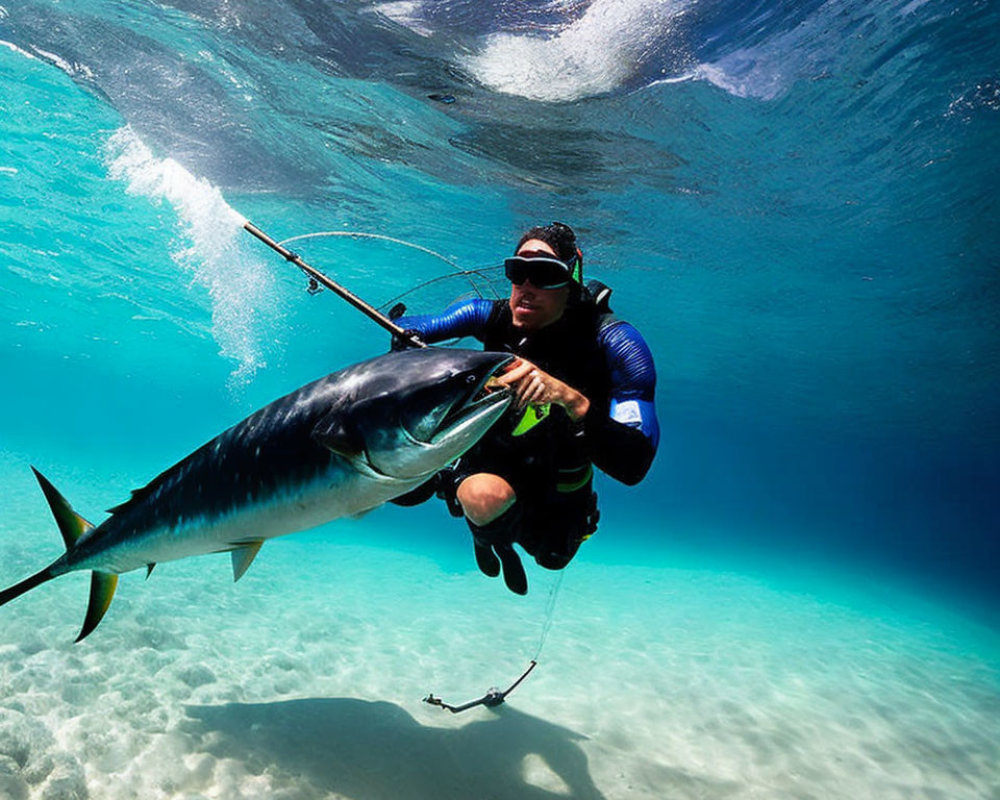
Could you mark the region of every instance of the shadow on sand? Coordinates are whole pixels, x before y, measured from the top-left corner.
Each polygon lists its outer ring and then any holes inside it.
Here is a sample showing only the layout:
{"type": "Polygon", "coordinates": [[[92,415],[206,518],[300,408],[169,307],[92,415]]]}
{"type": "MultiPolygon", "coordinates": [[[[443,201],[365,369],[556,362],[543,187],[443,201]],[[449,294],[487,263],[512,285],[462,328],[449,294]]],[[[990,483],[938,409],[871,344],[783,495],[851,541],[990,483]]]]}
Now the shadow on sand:
{"type": "Polygon", "coordinates": [[[345,698],[325,699],[314,698],[270,703],[186,707],[189,718],[184,732],[201,737],[203,751],[219,758],[238,759],[253,773],[267,771],[323,792],[332,792],[356,800],[403,800],[407,798],[519,800],[551,800],[570,797],[580,800],[604,800],[589,775],[586,755],[576,743],[583,736],[505,706],[460,728],[425,727],[398,705],[345,698]],[[566,785],[548,790],[526,780],[524,758],[534,755],[566,785]]]}

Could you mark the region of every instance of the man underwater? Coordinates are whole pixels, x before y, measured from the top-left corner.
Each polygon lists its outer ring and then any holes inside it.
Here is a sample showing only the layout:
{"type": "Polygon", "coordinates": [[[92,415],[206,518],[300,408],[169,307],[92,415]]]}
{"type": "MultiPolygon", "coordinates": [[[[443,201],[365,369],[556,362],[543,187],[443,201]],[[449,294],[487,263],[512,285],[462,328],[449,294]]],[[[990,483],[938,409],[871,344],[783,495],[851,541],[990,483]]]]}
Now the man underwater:
{"type": "Polygon", "coordinates": [[[456,516],[464,515],[472,533],[477,564],[483,573],[494,578],[502,571],[507,588],[520,595],[528,592],[525,571],[513,544],[518,544],[543,567],[554,570],[565,568],[585,540],[596,531],[599,514],[593,483],[593,465],[622,483],[633,486],[644,478],[657,450],[659,431],[654,407],[655,371],[651,352],[639,332],[630,324],[613,316],[607,306],[608,289],[597,282],[583,283],[582,255],[571,227],[557,222],[527,230],[504,267],[512,289],[508,300],[471,299],[455,303],[440,314],[400,317],[396,323],[429,343],[471,335],[483,343],[485,350],[512,353],[519,358],[498,382],[512,387],[519,423],[501,421],[450,469],[440,473],[432,483],[396,500],[403,506],[422,502],[436,489],[456,516]]]}

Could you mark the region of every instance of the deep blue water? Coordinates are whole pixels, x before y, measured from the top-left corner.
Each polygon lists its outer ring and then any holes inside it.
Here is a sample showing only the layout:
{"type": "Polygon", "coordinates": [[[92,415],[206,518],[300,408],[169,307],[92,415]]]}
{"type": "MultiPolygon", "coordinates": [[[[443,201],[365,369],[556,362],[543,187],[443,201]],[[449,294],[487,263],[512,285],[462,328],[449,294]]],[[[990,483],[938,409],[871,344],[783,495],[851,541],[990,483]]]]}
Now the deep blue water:
{"type": "MultiPolygon", "coordinates": [[[[496,265],[527,225],[561,218],[578,229],[589,273],[615,286],[615,309],[645,332],[657,359],[662,446],[652,473],[637,490],[602,483],[605,534],[631,546],[678,545],[722,560],[735,551],[777,562],[827,560],[876,580],[890,576],[975,601],[986,617],[1000,600],[1000,335],[1000,234],[996,188],[1000,183],[1000,13],[994,2],[534,2],[285,2],[181,0],[152,4],[28,0],[0,7],[0,343],[4,389],[0,403],[0,448],[44,471],[94,479],[93,509],[119,502],[130,487],[105,483],[120,472],[150,477],[249,411],[311,378],[385,349],[383,333],[335,298],[307,296],[302,278],[237,229],[241,214],[279,238],[319,231],[358,230],[407,239],[470,268],[496,265]]],[[[300,242],[302,254],[377,305],[450,267],[424,253],[383,242],[328,237],[300,242]]],[[[444,536],[440,507],[392,513],[411,538],[444,536]]],[[[410,295],[412,310],[432,310],[469,288],[455,279],[410,295]]]]}

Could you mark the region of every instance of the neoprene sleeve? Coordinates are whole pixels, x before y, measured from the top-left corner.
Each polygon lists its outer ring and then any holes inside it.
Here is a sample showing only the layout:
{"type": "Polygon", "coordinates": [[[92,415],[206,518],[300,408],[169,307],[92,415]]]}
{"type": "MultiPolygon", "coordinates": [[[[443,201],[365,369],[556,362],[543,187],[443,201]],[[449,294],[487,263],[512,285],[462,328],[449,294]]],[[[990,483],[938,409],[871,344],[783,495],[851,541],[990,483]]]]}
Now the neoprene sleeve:
{"type": "Polygon", "coordinates": [[[588,414],[585,423],[588,445],[595,465],[610,476],[628,485],[635,485],[646,475],[655,455],[659,440],[659,429],[654,402],[656,376],[651,352],[638,330],[627,322],[615,320],[600,331],[598,341],[605,358],[611,384],[610,403],[607,416],[588,414]]]}
{"type": "Polygon", "coordinates": [[[484,299],[470,299],[452,304],[440,315],[417,315],[400,317],[396,322],[401,328],[417,330],[425,342],[433,343],[453,338],[472,336],[482,340],[480,335],[488,320],[493,306],[492,301],[484,299]]]}

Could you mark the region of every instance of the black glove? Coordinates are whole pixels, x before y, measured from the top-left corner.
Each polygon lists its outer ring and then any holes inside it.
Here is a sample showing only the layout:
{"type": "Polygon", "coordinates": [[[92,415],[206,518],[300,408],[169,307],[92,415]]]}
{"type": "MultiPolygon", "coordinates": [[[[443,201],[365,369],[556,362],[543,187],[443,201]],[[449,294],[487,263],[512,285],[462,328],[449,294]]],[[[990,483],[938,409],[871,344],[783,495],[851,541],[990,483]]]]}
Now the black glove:
{"type": "Polygon", "coordinates": [[[414,344],[413,337],[420,338],[420,332],[415,329],[405,329],[403,332],[404,336],[393,335],[391,343],[391,351],[395,352],[417,347],[418,345],[414,344]]]}
{"type": "Polygon", "coordinates": [[[526,575],[519,556],[511,545],[489,545],[474,539],[474,547],[477,564],[482,572],[491,577],[498,576],[502,564],[504,582],[509,590],[520,595],[525,595],[527,591],[527,584],[526,575]]]}
{"type": "Polygon", "coordinates": [[[474,550],[477,565],[483,573],[490,577],[499,576],[502,567],[505,584],[512,592],[522,595],[527,594],[527,582],[525,572],[519,556],[512,546],[520,530],[522,514],[521,506],[517,502],[495,520],[481,527],[467,520],[473,534],[474,550]]]}

